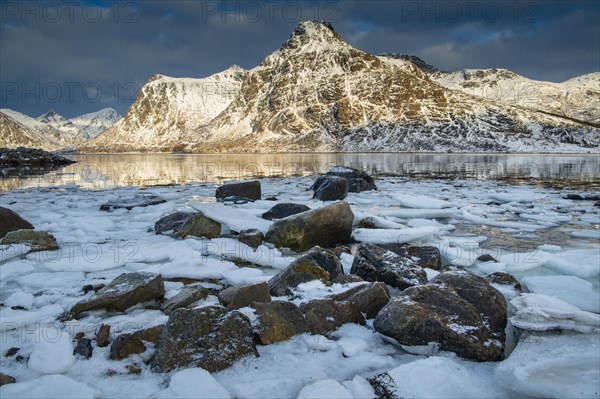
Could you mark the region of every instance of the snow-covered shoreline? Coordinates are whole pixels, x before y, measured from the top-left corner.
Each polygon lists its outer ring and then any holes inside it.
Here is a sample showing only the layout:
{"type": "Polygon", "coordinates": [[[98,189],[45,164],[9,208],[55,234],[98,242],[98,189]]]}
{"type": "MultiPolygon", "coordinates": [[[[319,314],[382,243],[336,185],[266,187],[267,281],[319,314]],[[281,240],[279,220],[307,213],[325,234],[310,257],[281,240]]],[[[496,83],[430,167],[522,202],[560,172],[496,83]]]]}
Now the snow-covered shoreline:
{"type": "MultiPolygon", "coordinates": [[[[298,256],[262,244],[256,251],[227,236],[228,231],[249,228],[268,229],[272,222],[259,217],[277,203],[294,202],[315,209],[324,206],[307,191],[313,181],[312,177],[261,179],[263,198],[276,197],[276,201],[260,200],[249,204],[227,205],[214,201],[215,185],[195,183],[165,187],[116,187],[110,190],[85,190],[72,185],[13,190],[0,194],[0,203],[57,238],[61,251],[35,252],[22,257],[14,248],[3,247],[0,271],[2,342],[1,372],[15,377],[18,384],[2,387],[2,397],[29,397],[36,383],[48,390],[37,393],[43,397],[69,389],[78,397],[201,397],[195,381],[203,381],[212,396],[251,397],[290,397],[332,394],[336,397],[367,397],[373,393],[366,379],[386,372],[397,395],[404,397],[520,397],[524,395],[552,397],[598,397],[600,366],[594,359],[600,347],[596,321],[600,296],[600,208],[594,200],[566,199],[567,194],[599,195],[585,192],[508,185],[491,180],[423,180],[389,177],[377,179],[378,190],[349,194],[346,198],[355,216],[354,223],[368,218],[377,228],[354,228],[354,238],[363,242],[407,242],[438,247],[444,264],[453,264],[479,275],[502,271],[514,274],[530,292],[524,296],[503,287],[502,292],[511,303],[512,314],[519,325],[541,330],[559,325],[565,330],[595,331],[589,334],[532,332],[505,361],[481,363],[471,362],[443,352],[430,357],[408,354],[373,332],[372,319],[364,326],[346,324],[329,337],[303,334],[276,344],[258,347],[260,358],[244,358],[228,369],[208,375],[199,372],[156,374],[144,363],[152,354],[152,349],[122,361],[108,360],[109,347],[95,347],[92,358],[71,357],[71,340],[50,346],[58,353],[45,359],[41,354],[44,338],[58,328],[68,332],[71,339],[80,331],[92,338],[101,323],[113,325],[112,336],[161,324],[168,318],[159,310],[138,306],[125,313],[96,311],[66,322],[55,319],[83,298],[82,286],[105,284],[123,273],[144,271],[162,274],[165,279],[166,298],[173,298],[183,287],[184,279],[196,279],[209,288],[221,284],[237,286],[267,280],[298,256]],[[182,240],[154,233],[151,228],[159,218],[179,210],[199,210],[223,224],[225,236],[208,240],[190,237],[182,240]],[[155,195],[167,201],[153,206],[100,212],[100,205],[138,195],[155,195]],[[485,242],[510,237],[514,247],[489,247],[485,242]],[[559,232],[560,241],[539,243],[540,236],[549,231],[559,232]],[[7,349],[15,347],[24,360],[5,356],[7,349]],[[483,254],[491,254],[498,262],[476,260],[483,254]],[[241,259],[259,266],[236,265],[231,258],[241,259]],[[127,367],[137,364],[139,375],[127,367]],[[556,375],[568,375],[558,384],[556,375]],[[466,234],[472,228],[480,234],[466,234]]],[[[344,291],[353,285],[336,283],[329,287],[315,281],[300,285],[295,293],[298,303],[344,291]]],[[[354,254],[341,254],[343,269],[348,274],[354,254]]],[[[199,306],[218,305],[217,297],[210,294],[199,306]]],[[[252,308],[243,310],[252,319],[252,308]]],[[[429,277],[440,272],[428,269],[429,277]]]]}

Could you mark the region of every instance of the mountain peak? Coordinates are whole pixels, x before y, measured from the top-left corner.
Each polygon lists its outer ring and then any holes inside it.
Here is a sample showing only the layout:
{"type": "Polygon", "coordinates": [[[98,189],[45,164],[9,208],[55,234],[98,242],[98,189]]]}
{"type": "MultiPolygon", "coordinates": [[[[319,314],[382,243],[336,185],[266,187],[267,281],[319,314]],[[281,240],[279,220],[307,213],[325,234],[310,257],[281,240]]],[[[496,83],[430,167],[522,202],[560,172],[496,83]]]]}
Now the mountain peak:
{"type": "Polygon", "coordinates": [[[333,27],[330,23],[325,21],[308,20],[300,23],[296,28],[288,40],[283,44],[282,49],[299,50],[308,48],[311,49],[312,45],[321,46],[336,44],[346,44],[344,40],[336,33],[333,27]]]}

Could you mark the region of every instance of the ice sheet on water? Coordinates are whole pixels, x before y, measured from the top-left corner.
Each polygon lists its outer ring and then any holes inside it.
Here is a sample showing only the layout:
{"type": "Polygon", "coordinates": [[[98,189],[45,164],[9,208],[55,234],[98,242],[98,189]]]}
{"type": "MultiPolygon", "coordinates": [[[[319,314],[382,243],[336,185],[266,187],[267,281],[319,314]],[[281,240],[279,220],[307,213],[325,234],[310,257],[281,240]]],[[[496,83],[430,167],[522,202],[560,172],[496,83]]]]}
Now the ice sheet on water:
{"type": "Polygon", "coordinates": [[[535,397],[560,398],[591,398],[598,397],[600,382],[599,362],[600,342],[596,334],[563,333],[559,334],[545,333],[525,333],[521,338],[516,348],[507,359],[498,364],[495,370],[496,381],[506,388],[516,392],[517,396],[525,395],[535,397]]]}
{"type": "Polygon", "coordinates": [[[71,379],[61,375],[48,375],[33,380],[0,386],[0,396],[4,399],[93,399],[97,396],[94,390],[84,383],[76,382],[71,379]]]}
{"type": "Polygon", "coordinates": [[[354,231],[353,236],[357,241],[376,244],[399,243],[408,243],[417,242],[423,240],[431,240],[435,235],[444,234],[444,230],[436,227],[425,226],[425,227],[410,228],[404,229],[365,229],[359,228],[354,231]]]}
{"type": "Polygon", "coordinates": [[[7,331],[22,328],[44,321],[53,321],[59,315],[64,312],[64,308],[59,305],[54,304],[45,306],[38,309],[26,311],[27,310],[15,310],[8,308],[4,308],[0,309],[0,331],[7,331]]]}
{"type": "Polygon", "coordinates": [[[596,313],[600,313],[600,293],[596,291],[591,283],[578,277],[573,276],[555,275],[539,276],[523,277],[522,282],[530,292],[535,293],[543,294],[555,297],[571,304],[582,310],[596,313]]]}
{"type": "Polygon", "coordinates": [[[547,267],[554,270],[559,273],[576,276],[585,279],[593,278],[600,275],[600,251],[597,249],[579,249],[565,250],[561,252],[553,254],[549,258],[545,265],[547,267]]]}
{"type": "Polygon", "coordinates": [[[599,230],[580,229],[582,230],[577,230],[571,233],[571,236],[574,237],[579,238],[583,238],[600,239],[600,230],[599,230]]]}
{"type": "Polygon", "coordinates": [[[531,294],[525,293],[509,301],[516,308],[514,316],[510,318],[511,323],[515,326],[525,330],[540,331],[555,330],[559,329],[564,330],[571,330],[584,333],[596,333],[600,332],[600,314],[583,311],[575,306],[554,297],[542,294],[531,294]]]}
{"type": "Polygon", "coordinates": [[[400,397],[413,398],[497,398],[510,397],[508,392],[496,383],[492,374],[494,363],[476,363],[449,357],[432,356],[402,365],[388,372],[394,383],[394,391],[400,397]]]}
{"type": "Polygon", "coordinates": [[[411,208],[428,209],[439,209],[448,208],[452,206],[450,202],[443,200],[436,199],[429,196],[414,195],[410,195],[398,193],[392,194],[392,198],[396,200],[399,204],[405,207],[411,208]]]}

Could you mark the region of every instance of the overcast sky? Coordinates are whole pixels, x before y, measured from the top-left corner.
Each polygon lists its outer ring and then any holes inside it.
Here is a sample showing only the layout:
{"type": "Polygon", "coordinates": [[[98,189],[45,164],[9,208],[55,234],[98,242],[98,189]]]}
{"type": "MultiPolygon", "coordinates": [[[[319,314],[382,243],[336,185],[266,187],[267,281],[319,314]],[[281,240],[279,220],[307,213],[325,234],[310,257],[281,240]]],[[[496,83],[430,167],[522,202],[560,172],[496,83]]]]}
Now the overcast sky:
{"type": "Polygon", "coordinates": [[[51,108],[68,117],[109,107],[125,112],[146,80],[156,73],[179,77],[204,77],[235,64],[251,69],[286,40],[299,22],[309,19],[329,20],[338,33],[352,45],[372,53],[397,52],[417,55],[442,70],[502,67],[534,79],[560,82],[575,76],[600,70],[600,6],[598,1],[476,1],[408,1],[400,0],[378,1],[224,1],[167,0],[157,1],[105,1],[63,0],[36,2],[0,0],[0,66],[1,92],[0,105],[37,117],[51,108]]]}

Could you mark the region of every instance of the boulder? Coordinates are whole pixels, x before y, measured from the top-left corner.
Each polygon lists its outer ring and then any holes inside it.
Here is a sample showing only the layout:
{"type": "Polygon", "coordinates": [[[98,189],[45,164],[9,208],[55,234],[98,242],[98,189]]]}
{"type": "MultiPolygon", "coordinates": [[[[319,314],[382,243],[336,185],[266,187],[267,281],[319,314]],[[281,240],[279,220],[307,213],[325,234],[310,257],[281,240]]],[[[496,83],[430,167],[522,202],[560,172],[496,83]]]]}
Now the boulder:
{"type": "Polygon", "coordinates": [[[336,176],[346,178],[349,182],[349,192],[356,192],[356,193],[368,190],[376,190],[377,188],[374,179],[366,173],[366,172],[351,168],[342,166],[336,166],[326,173],[329,176],[336,176]]]}
{"type": "Polygon", "coordinates": [[[326,335],[336,330],[344,324],[351,323],[365,325],[365,320],[361,312],[357,306],[350,302],[341,302],[330,299],[317,299],[301,305],[300,310],[304,313],[309,331],[314,334],[326,335]]]}
{"type": "Polygon", "coordinates": [[[275,301],[268,303],[260,303],[256,302],[251,305],[255,309],[255,313],[258,317],[258,321],[255,324],[255,335],[259,343],[265,345],[283,341],[288,339],[295,335],[308,332],[308,327],[304,315],[296,305],[291,302],[283,301],[275,301]]]}
{"type": "Polygon", "coordinates": [[[154,358],[151,362],[151,367],[155,370],[161,372],[168,372],[180,367],[200,367],[210,372],[216,372],[228,368],[237,360],[248,355],[258,355],[254,345],[252,329],[249,319],[241,313],[236,311],[228,312],[222,307],[212,306],[193,309],[177,309],[170,316],[158,339],[154,358]]]}
{"type": "Polygon", "coordinates": [[[33,230],[34,226],[30,223],[21,217],[16,213],[8,208],[0,207],[0,219],[3,223],[0,223],[0,238],[4,237],[7,233],[23,229],[26,230],[33,230]]]}
{"type": "Polygon", "coordinates": [[[91,340],[88,338],[80,338],[77,343],[73,354],[76,354],[88,359],[92,356],[93,349],[91,344],[91,340]]]}
{"type": "Polygon", "coordinates": [[[357,286],[351,289],[331,297],[334,301],[346,301],[354,304],[365,315],[367,319],[371,319],[375,317],[384,306],[389,302],[390,298],[389,290],[385,283],[379,282],[374,282],[357,286]]]}
{"type": "Polygon", "coordinates": [[[433,354],[438,350],[451,351],[464,358],[479,361],[497,361],[503,357],[507,311],[506,301],[501,293],[486,283],[484,279],[464,272],[448,272],[439,275],[429,284],[408,288],[395,297],[379,312],[373,323],[376,331],[399,342],[406,351],[422,354],[426,353],[433,354]]]}
{"type": "Polygon", "coordinates": [[[172,231],[175,233],[179,230],[187,218],[191,213],[180,211],[163,217],[155,223],[154,230],[156,234],[164,234],[165,232],[172,231]]]}
{"type": "Polygon", "coordinates": [[[215,194],[217,200],[222,200],[228,197],[243,197],[252,200],[257,200],[261,199],[261,186],[260,181],[256,180],[254,181],[248,181],[227,183],[223,185],[218,187],[215,194]]]}
{"type": "Polygon", "coordinates": [[[316,263],[313,259],[301,257],[291,263],[283,270],[269,280],[270,291],[273,296],[293,295],[292,289],[303,283],[315,280],[321,280],[325,285],[330,285],[330,274],[316,263]]]}
{"type": "Polygon", "coordinates": [[[349,189],[349,183],[347,179],[334,176],[319,176],[313,185],[313,192],[314,190],[313,198],[323,201],[332,201],[343,200],[347,196],[349,189]]]}
{"type": "Polygon", "coordinates": [[[254,302],[271,302],[270,288],[268,283],[264,282],[235,287],[230,287],[220,292],[218,298],[221,304],[231,310],[249,306],[254,302]]]}
{"type": "Polygon", "coordinates": [[[343,267],[339,258],[332,250],[322,248],[318,246],[314,246],[309,252],[297,259],[297,261],[310,262],[321,267],[323,269],[329,273],[329,281],[333,283],[340,283],[344,282],[344,276],[343,267]]]}
{"type": "Polygon", "coordinates": [[[109,358],[112,360],[122,360],[134,354],[139,354],[145,352],[147,348],[144,342],[156,343],[161,332],[165,325],[158,325],[149,328],[136,331],[132,333],[125,333],[118,336],[112,344],[110,349],[109,358]]]}
{"type": "Polygon", "coordinates": [[[196,286],[188,286],[183,288],[178,294],[162,303],[161,309],[166,315],[170,315],[173,311],[179,308],[185,308],[193,303],[205,298],[209,295],[209,290],[202,286],[194,285],[196,286]]]}
{"type": "Polygon", "coordinates": [[[199,212],[188,215],[177,231],[176,236],[182,239],[188,236],[203,237],[209,239],[219,237],[221,234],[221,224],[213,219],[206,217],[202,212],[199,212]]]}
{"type": "Polygon", "coordinates": [[[427,276],[425,271],[412,260],[408,258],[400,256],[384,248],[371,244],[360,244],[357,249],[351,269],[351,273],[357,275],[367,281],[380,281],[402,290],[408,287],[419,285],[427,283],[427,276]]]}
{"type": "Polygon", "coordinates": [[[513,287],[516,292],[522,292],[522,288],[521,284],[516,277],[508,273],[504,272],[495,272],[485,277],[490,284],[507,285],[513,287]]]}
{"type": "Polygon", "coordinates": [[[305,205],[292,203],[281,203],[274,206],[268,211],[262,214],[262,218],[268,220],[272,220],[285,218],[289,216],[308,211],[312,209],[305,205]]]}
{"type": "Polygon", "coordinates": [[[391,251],[400,256],[409,257],[418,265],[424,268],[429,268],[435,270],[441,270],[442,266],[442,259],[441,254],[438,248],[433,246],[417,246],[394,243],[392,244],[388,244],[382,245],[382,247],[391,251]]]}
{"type": "Polygon", "coordinates": [[[349,241],[352,231],[352,226],[354,215],[350,207],[346,202],[342,201],[316,209],[287,217],[288,218],[278,220],[273,223],[266,234],[266,241],[273,243],[277,248],[287,247],[297,252],[301,252],[306,251],[316,245],[323,247],[330,247],[335,244],[342,243],[349,241]]]}
{"type": "Polygon", "coordinates": [[[146,207],[161,204],[167,201],[155,195],[136,195],[136,196],[129,198],[120,199],[103,204],[99,207],[101,211],[112,211],[118,209],[125,209],[130,210],[137,207],[146,207]]]}
{"type": "Polygon", "coordinates": [[[102,309],[122,312],[136,304],[154,300],[158,300],[162,298],[164,294],[164,287],[163,280],[160,275],[152,273],[142,272],[136,273],[126,273],[119,276],[105,287],[100,290],[96,295],[88,299],[83,300],[74,305],[70,312],[75,315],[85,311],[102,309]]]}
{"type": "Polygon", "coordinates": [[[44,231],[38,231],[29,229],[20,229],[22,230],[9,231],[0,241],[0,245],[26,245],[31,248],[31,252],[38,251],[51,251],[60,249],[55,237],[51,234],[44,231]]]}
{"type": "Polygon", "coordinates": [[[10,384],[12,384],[16,382],[16,379],[13,377],[9,375],[2,373],[0,373],[0,386],[10,384]]]}
{"type": "Polygon", "coordinates": [[[96,346],[99,347],[104,347],[108,346],[111,326],[106,324],[101,324],[96,334],[96,346]]]}
{"type": "Polygon", "coordinates": [[[238,240],[242,243],[254,249],[258,248],[262,244],[264,240],[264,234],[256,229],[250,229],[246,230],[241,230],[238,236],[238,240]]]}
{"type": "Polygon", "coordinates": [[[121,360],[126,358],[134,354],[138,354],[142,353],[146,351],[146,347],[140,338],[132,334],[121,334],[115,339],[110,348],[109,359],[114,360],[121,360]]]}

